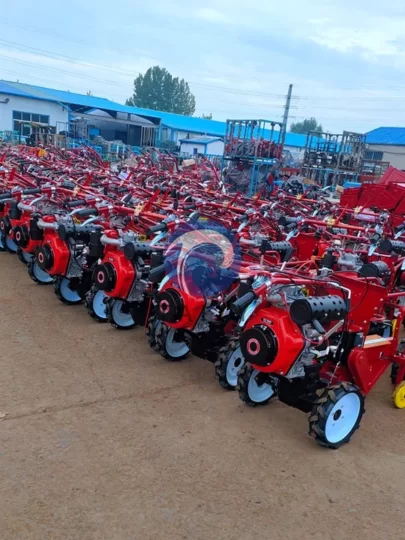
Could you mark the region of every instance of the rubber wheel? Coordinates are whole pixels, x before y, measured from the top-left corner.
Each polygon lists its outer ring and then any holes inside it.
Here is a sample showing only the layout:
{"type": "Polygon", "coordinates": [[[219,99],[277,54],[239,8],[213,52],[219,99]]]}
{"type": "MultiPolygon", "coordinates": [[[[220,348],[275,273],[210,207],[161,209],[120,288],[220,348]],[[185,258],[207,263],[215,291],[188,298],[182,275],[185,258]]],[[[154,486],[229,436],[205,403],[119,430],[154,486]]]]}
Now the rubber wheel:
{"type": "Polygon", "coordinates": [[[70,288],[70,281],[68,278],[59,276],[56,279],[54,283],[54,291],[58,299],[63,303],[67,305],[76,305],[82,303],[82,299],[78,292],[70,288]]]}
{"type": "MultiPolygon", "coordinates": [[[[395,362],[394,362],[391,367],[390,376],[391,381],[393,385],[396,385],[397,381],[398,372],[400,368],[400,364],[395,362]]],[[[401,338],[401,342],[399,344],[397,352],[399,354],[404,354],[405,350],[405,340],[401,338]]],[[[405,379],[405,373],[403,379],[404,381],[405,379]]]]}
{"type": "Polygon", "coordinates": [[[19,259],[23,264],[27,266],[32,258],[33,258],[33,254],[22,251],[24,250],[20,247],[18,247],[17,251],[17,255],[19,259]]]}
{"type": "Polygon", "coordinates": [[[148,343],[151,348],[158,352],[157,345],[156,334],[156,330],[159,325],[162,324],[160,320],[158,320],[155,316],[151,316],[148,321],[146,328],[146,334],[148,339],[148,343]]]}
{"type": "Polygon", "coordinates": [[[324,447],[335,449],[349,442],[355,431],[359,428],[362,417],[365,411],[364,406],[364,398],[357,386],[347,383],[342,383],[338,385],[329,386],[324,389],[319,391],[318,397],[314,403],[312,411],[309,417],[309,435],[313,437],[318,444],[324,447]]]}
{"type": "Polygon", "coordinates": [[[238,374],[238,380],[236,389],[238,390],[240,399],[247,405],[252,407],[263,406],[269,403],[272,398],[276,396],[275,388],[271,384],[267,383],[260,384],[257,380],[258,375],[260,375],[259,371],[254,369],[250,363],[245,363],[238,374]]]}
{"type": "Polygon", "coordinates": [[[178,339],[180,334],[179,330],[171,328],[161,321],[158,322],[161,324],[156,324],[155,333],[156,344],[154,348],[164,358],[169,361],[179,361],[186,358],[190,350],[184,339],[178,339]]]}
{"type": "Polygon", "coordinates": [[[5,247],[4,246],[4,239],[3,235],[0,234],[0,252],[2,252],[6,251],[5,247]]]}
{"type": "Polygon", "coordinates": [[[227,390],[235,390],[237,385],[239,371],[243,366],[245,362],[244,358],[242,354],[238,339],[231,338],[227,345],[223,347],[219,350],[217,359],[215,363],[215,375],[218,380],[221,387],[227,390]]]}
{"type": "Polygon", "coordinates": [[[108,320],[113,327],[120,330],[128,330],[134,328],[137,324],[134,318],[131,308],[130,309],[131,304],[125,300],[113,298],[109,298],[106,303],[106,308],[107,316],[108,320]]]}
{"type": "Polygon", "coordinates": [[[403,381],[397,385],[393,392],[392,396],[393,402],[396,408],[400,409],[404,409],[405,407],[405,381],[403,381]]]}
{"type": "Polygon", "coordinates": [[[104,292],[99,289],[93,284],[91,288],[87,294],[85,298],[85,304],[87,311],[91,318],[97,322],[104,323],[108,321],[106,303],[107,297],[104,292]]]}
{"type": "Polygon", "coordinates": [[[35,256],[33,256],[27,266],[28,270],[29,277],[36,283],[40,285],[47,285],[53,283],[54,279],[53,276],[51,276],[45,271],[40,268],[38,264],[35,256]]]}
{"type": "Polygon", "coordinates": [[[7,236],[6,236],[4,240],[4,246],[7,251],[13,254],[17,253],[18,247],[17,245],[11,237],[7,236]]]}

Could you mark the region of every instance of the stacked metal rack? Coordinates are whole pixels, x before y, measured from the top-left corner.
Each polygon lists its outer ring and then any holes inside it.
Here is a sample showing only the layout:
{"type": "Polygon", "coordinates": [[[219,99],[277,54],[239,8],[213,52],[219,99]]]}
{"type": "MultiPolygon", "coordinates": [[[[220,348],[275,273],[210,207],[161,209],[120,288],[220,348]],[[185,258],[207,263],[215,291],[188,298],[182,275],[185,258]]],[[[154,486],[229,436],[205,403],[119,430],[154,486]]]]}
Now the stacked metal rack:
{"type": "Polygon", "coordinates": [[[366,135],[352,132],[344,131],[343,134],[333,134],[315,131],[308,132],[307,137],[301,174],[306,177],[311,179],[324,186],[333,185],[342,185],[347,181],[352,181],[357,182],[362,172],[366,150],[366,135]]]}
{"type": "Polygon", "coordinates": [[[258,120],[227,120],[224,144],[223,167],[224,180],[230,183],[239,191],[246,192],[251,195],[257,192],[261,183],[265,183],[270,173],[279,166],[282,154],[285,129],[285,125],[281,122],[260,119],[258,120]]]}

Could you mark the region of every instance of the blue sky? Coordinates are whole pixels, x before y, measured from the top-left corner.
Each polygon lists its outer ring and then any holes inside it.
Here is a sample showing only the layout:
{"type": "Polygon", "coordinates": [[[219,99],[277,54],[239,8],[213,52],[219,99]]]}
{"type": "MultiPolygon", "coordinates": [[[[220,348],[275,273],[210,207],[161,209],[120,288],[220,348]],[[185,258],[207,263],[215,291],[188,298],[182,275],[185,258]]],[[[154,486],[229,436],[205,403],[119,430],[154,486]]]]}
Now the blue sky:
{"type": "Polygon", "coordinates": [[[197,101],[196,115],[212,112],[215,119],[240,118],[260,118],[280,120],[288,84],[294,84],[291,121],[314,115],[328,131],[339,133],[344,129],[363,132],[382,126],[405,126],[405,2],[395,0],[385,3],[372,0],[288,0],[284,2],[269,0],[208,0],[155,0],[151,1],[125,0],[71,0],[67,3],[45,0],[36,4],[30,0],[19,0],[19,3],[9,3],[0,20],[0,78],[85,93],[89,89],[95,94],[121,102],[131,95],[134,76],[157,63],[188,81],[197,101]]]}

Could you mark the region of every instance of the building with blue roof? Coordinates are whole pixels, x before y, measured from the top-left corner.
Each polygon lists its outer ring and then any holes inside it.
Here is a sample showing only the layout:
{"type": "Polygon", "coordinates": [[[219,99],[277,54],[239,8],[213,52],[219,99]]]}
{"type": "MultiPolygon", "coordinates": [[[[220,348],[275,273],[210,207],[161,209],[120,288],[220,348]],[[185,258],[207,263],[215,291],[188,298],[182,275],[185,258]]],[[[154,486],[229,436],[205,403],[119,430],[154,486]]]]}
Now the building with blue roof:
{"type": "Polygon", "coordinates": [[[180,149],[181,155],[186,156],[191,156],[199,154],[202,155],[218,156],[222,156],[224,151],[224,143],[222,137],[198,136],[190,138],[180,139],[180,149]]]}
{"type": "Polygon", "coordinates": [[[367,159],[390,163],[393,166],[401,170],[405,170],[405,128],[397,127],[379,127],[367,133],[366,136],[367,149],[366,156],[367,159]]]}
{"type": "MultiPolygon", "coordinates": [[[[107,140],[119,140],[132,146],[142,145],[146,139],[156,144],[171,140],[176,145],[180,145],[182,140],[198,137],[215,137],[223,139],[226,131],[226,122],[211,120],[119,104],[106,98],[47,88],[29,84],[0,80],[0,132],[20,131],[23,137],[29,136],[33,130],[36,123],[47,126],[51,126],[54,133],[64,132],[72,135],[73,128],[80,120],[92,128],[92,133],[98,133],[107,140]]],[[[285,143],[287,149],[299,151],[305,147],[306,135],[287,133],[285,143]]],[[[274,132],[274,138],[278,138],[278,132],[274,132]]]]}

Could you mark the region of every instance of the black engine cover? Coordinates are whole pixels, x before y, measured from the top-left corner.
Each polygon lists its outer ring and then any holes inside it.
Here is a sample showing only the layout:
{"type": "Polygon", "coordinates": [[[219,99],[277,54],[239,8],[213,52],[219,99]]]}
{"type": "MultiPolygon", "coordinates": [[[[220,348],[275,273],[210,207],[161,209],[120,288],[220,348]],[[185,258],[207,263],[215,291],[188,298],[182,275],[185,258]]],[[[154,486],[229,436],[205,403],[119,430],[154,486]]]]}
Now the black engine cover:
{"type": "Polygon", "coordinates": [[[48,245],[43,245],[37,249],[37,253],[36,257],[37,259],[38,265],[41,269],[45,271],[51,269],[54,263],[54,258],[53,253],[51,249],[48,245]]]}
{"type": "Polygon", "coordinates": [[[105,291],[109,291],[113,290],[116,284],[116,273],[114,267],[110,263],[106,263],[101,265],[97,265],[94,270],[93,279],[99,289],[105,291]]]}
{"type": "Polygon", "coordinates": [[[25,225],[21,226],[17,226],[14,230],[14,239],[17,246],[23,248],[27,247],[28,244],[30,239],[28,227],[25,225]]]}
{"type": "Polygon", "coordinates": [[[246,361],[259,366],[266,367],[270,366],[277,356],[278,350],[277,340],[272,330],[264,326],[256,326],[243,333],[240,342],[242,352],[246,361]]]}
{"type": "Polygon", "coordinates": [[[176,290],[172,289],[168,289],[165,291],[157,294],[156,299],[156,314],[157,318],[163,321],[168,322],[178,322],[181,318],[184,312],[184,308],[183,301],[181,296],[176,290]]]}

